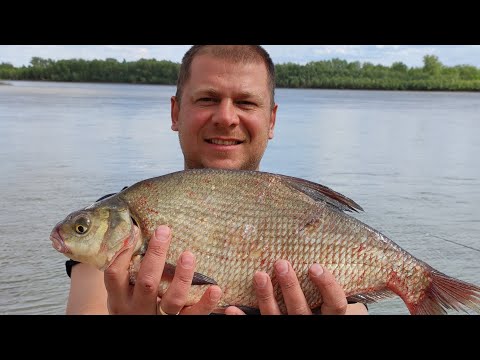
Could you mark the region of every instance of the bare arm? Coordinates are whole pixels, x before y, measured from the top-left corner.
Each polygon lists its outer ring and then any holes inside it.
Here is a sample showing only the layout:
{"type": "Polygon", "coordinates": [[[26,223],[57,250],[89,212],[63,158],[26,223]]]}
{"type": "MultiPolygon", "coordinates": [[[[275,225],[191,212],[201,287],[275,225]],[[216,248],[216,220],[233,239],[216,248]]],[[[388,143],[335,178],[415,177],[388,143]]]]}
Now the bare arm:
{"type": "Polygon", "coordinates": [[[107,303],[107,293],[104,281],[104,273],[100,271],[91,265],[79,263],[72,267],[71,278],[71,283],[66,312],[67,315],[93,314],[108,314],[107,303]]]}

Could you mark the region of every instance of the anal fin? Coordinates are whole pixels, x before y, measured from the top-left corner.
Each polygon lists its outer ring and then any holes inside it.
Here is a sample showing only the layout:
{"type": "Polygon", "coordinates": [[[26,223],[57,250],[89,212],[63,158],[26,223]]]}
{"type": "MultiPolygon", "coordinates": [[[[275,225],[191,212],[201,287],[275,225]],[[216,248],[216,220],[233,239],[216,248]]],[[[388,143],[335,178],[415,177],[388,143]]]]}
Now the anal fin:
{"type": "Polygon", "coordinates": [[[396,295],[395,293],[388,289],[382,289],[384,290],[373,291],[375,292],[364,293],[353,295],[347,297],[347,301],[352,302],[372,303],[388,298],[392,297],[396,295]]]}

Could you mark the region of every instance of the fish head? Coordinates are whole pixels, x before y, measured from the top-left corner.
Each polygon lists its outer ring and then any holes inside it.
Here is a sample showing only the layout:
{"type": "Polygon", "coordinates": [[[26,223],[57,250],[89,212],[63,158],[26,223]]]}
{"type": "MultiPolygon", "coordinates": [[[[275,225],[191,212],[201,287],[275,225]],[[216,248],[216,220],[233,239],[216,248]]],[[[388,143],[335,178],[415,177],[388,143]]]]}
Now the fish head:
{"type": "Polygon", "coordinates": [[[71,259],[84,263],[92,264],[100,270],[104,271],[119,254],[133,245],[134,239],[134,226],[128,208],[124,202],[119,199],[108,199],[97,203],[95,203],[84,209],[72,212],[66,218],[55,225],[51,233],[50,238],[52,242],[52,246],[58,251],[71,259]]]}

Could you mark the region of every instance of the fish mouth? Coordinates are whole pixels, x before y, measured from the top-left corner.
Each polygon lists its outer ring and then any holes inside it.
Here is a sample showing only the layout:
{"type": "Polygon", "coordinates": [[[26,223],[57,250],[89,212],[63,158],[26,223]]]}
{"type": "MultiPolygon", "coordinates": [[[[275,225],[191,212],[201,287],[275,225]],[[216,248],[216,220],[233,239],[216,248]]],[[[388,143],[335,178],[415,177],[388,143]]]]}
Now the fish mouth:
{"type": "Polygon", "coordinates": [[[70,252],[63,239],[60,233],[58,228],[55,228],[52,232],[50,236],[50,240],[52,241],[52,247],[56,250],[60,252],[65,254],[70,252]]]}

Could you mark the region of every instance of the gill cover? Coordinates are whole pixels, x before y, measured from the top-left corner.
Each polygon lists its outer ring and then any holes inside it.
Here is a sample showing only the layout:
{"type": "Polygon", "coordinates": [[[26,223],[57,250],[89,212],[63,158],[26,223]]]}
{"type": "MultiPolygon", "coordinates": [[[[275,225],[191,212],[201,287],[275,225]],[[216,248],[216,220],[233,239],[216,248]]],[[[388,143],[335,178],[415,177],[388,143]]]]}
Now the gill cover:
{"type": "Polygon", "coordinates": [[[65,254],[72,259],[84,263],[92,264],[100,270],[104,271],[120,253],[130,247],[134,240],[133,226],[128,207],[122,200],[117,197],[112,197],[96,203],[84,209],[70,214],[63,223],[59,225],[59,231],[69,249],[69,253],[65,254]]]}

